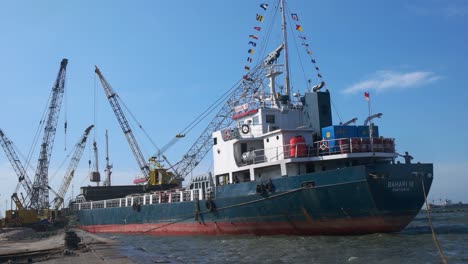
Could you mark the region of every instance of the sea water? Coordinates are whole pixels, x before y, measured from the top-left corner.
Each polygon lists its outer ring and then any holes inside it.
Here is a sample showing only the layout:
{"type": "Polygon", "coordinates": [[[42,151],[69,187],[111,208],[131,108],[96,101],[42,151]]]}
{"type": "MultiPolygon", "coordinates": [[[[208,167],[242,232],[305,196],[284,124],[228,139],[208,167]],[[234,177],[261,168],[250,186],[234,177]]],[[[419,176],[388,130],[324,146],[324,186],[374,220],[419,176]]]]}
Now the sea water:
{"type": "MultiPolygon", "coordinates": [[[[122,242],[121,253],[136,263],[442,263],[432,237],[426,214],[422,211],[403,232],[388,234],[374,234],[358,236],[191,236],[163,237],[144,235],[131,235],[109,234],[104,235],[122,242]]],[[[468,263],[468,212],[452,212],[446,213],[431,214],[434,228],[442,251],[445,255],[448,263],[468,263]]]]}

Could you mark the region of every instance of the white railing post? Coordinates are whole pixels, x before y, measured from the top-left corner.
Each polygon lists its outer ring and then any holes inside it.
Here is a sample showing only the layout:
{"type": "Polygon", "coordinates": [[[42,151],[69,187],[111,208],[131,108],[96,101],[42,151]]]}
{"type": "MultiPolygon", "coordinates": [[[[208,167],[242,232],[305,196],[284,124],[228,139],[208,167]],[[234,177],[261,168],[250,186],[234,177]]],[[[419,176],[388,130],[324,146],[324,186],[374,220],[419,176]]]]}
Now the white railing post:
{"type": "Polygon", "coordinates": [[[103,208],[106,208],[106,200],[104,200],[103,208]]]}
{"type": "Polygon", "coordinates": [[[93,209],[93,204],[91,200],[90,205],[90,209],[93,209]]]}
{"type": "Polygon", "coordinates": [[[150,194],[150,202],[148,203],[152,204],[153,202],[153,194],[150,194]]]}
{"type": "Polygon", "coordinates": [[[159,200],[158,202],[160,205],[161,201],[162,197],[161,198],[162,195],[160,191],[158,197],[159,195],[159,199],[157,200],[159,200]]]}
{"type": "Polygon", "coordinates": [[[133,206],[134,204],[134,197],[131,197],[131,204],[129,205],[133,206]]]}
{"type": "Polygon", "coordinates": [[[119,200],[119,207],[122,207],[122,201],[120,197],[119,200]]]}
{"type": "Polygon", "coordinates": [[[180,202],[183,202],[184,196],[183,191],[180,191],[180,202]]]}
{"type": "Polygon", "coordinates": [[[143,195],[143,205],[147,204],[146,203],[146,195],[143,195]]]}
{"type": "Polygon", "coordinates": [[[190,196],[190,200],[193,201],[194,197],[194,190],[192,190],[194,189],[190,190],[191,194],[190,196]]]}
{"type": "Polygon", "coordinates": [[[78,206],[78,210],[81,210],[81,203],[79,203],[78,206]]]}

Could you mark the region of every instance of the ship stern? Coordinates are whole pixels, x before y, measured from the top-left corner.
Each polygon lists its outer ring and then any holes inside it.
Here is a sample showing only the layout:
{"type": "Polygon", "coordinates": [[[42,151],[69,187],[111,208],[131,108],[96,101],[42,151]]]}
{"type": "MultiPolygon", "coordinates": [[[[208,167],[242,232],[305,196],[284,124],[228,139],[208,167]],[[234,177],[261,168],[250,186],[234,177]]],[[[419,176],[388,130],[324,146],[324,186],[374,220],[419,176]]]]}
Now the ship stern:
{"type": "Polygon", "coordinates": [[[369,165],[366,169],[368,179],[369,189],[373,198],[376,210],[377,210],[391,230],[395,232],[402,230],[411,222],[421,209],[425,201],[431,187],[433,179],[433,164],[424,164],[418,163],[416,164],[391,164],[369,165]]]}

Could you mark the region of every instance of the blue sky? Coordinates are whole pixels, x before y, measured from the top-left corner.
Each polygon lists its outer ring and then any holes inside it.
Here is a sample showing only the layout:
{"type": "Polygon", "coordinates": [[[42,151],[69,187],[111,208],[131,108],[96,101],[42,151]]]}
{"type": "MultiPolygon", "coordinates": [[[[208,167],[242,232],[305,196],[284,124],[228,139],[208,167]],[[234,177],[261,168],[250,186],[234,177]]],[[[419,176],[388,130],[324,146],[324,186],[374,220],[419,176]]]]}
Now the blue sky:
{"type": "MultiPolygon", "coordinates": [[[[61,166],[66,156],[88,125],[95,123],[96,127],[90,138],[98,141],[101,170],[104,166],[104,134],[107,127],[110,135],[110,158],[114,166],[113,182],[121,184],[130,183],[139,173],[134,159],[94,73],[94,65],[98,65],[106,78],[159,147],[163,146],[229,88],[234,85],[245,72],[249,35],[255,33],[253,26],[267,27],[272,16],[266,15],[263,23],[256,21],[255,14],[262,14],[261,3],[269,3],[272,11],[273,1],[110,1],[3,1],[0,10],[0,89],[2,98],[0,106],[0,126],[15,143],[20,152],[27,156],[62,58],[68,58],[66,93],[58,126],[50,170],[50,185],[58,189],[68,162],[61,166]],[[66,115],[68,132],[65,138],[63,126],[66,115]]],[[[297,1],[288,1],[288,11],[296,14],[328,88],[332,93],[335,123],[357,117],[363,122],[367,114],[367,104],[363,98],[363,91],[370,91],[373,112],[383,112],[383,117],[377,121],[381,135],[396,138],[398,152],[409,151],[417,161],[435,163],[435,179],[429,200],[444,198],[467,202],[468,170],[466,104],[468,97],[468,34],[468,3],[462,0],[358,1],[297,1]]],[[[4,211],[5,200],[14,190],[16,177],[5,155],[0,153],[0,208],[4,211]]],[[[178,161],[203,129],[203,124],[171,147],[166,154],[172,162],[178,161]]],[[[307,86],[305,80],[316,75],[308,60],[303,60],[303,67],[291,68],[294,91],[303,91],[307,86]]],[[[80,185],[90,184],[85,178],[89,174],[88,160],[93,159],[91,148],[88,144],[73,183],[73,191],[76,196],[80,185]]],[[[145,156],[153,155],[156,151],[141,132],[135,131],[145,156]]],[[[294,40],[289,50],[306,55],[294,31],[290,35],[294,40]]],[[[270,36],[271,48],[278,46],[280,34],[276,29],[270,36]]],[[[196,171],[203,172],[211,168],[209,158],[196,171]]],[[[265,32],[259,32],[258,46],[265,40],[265,32]]],[[[34,168],[39,154],[36,147],[33,157],[34,168]]],[[[265,55],[258,52],[252,56],[256,60],[265,55]]],[[[34,169],[28,173],[33,178],[34,169]]]]}

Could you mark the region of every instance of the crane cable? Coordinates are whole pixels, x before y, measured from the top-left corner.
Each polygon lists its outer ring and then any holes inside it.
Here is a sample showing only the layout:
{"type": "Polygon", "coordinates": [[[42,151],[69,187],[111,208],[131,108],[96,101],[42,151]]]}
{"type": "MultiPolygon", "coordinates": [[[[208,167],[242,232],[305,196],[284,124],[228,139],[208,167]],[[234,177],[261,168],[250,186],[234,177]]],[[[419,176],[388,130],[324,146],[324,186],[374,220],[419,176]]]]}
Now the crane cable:
{"type": "MultiPolygon", "coordinates": [[[[298,56],[298,60],[301,67],[301,68],[306,85],[309,83],[307,79],[304,66],[300,56],[298,56]]],[[[342,121],[342,119],[338,110],[333,100],[331,99],[330,98],[332,106],[337,116],[341,123],[342,121]]],[[[296,49],[296,51],[298,55],[300,54],[297,42],[295,38],[293,38],[293,42],[296,49]]],[[[288,20],[291,32],[294,32],[292,25],[294,25],[288,15],[288,20]]],[[[291,12],[288,6],[285,7],[290,14],[291,12]]]]}
{"type": "Polygon", "coordinates": [[[186,134],[189,132],[195,127],[203,120],[213,111],[221,104],[226,102],[225,98],[227,98],[239,84],[242,80],[240,80],[224,93],[213,103],[204,111],[198,116],[187,126],[178,134],[182,135],[186,134]]]}
{"type": "Polygon", "coordinates": [[[64,151],[68,150],[67,149],[67,128],[68,124],[67,119],[67,104],[68,106],[67,99],[68,89],[64,89],[64,151]]]}
{"type": "MultiPolygon", "coordinates": [[[[32,156],[38,144],[38,141],[40,137],[41,131],[43,130],[45,123],[45,118],[48,112],[48,106],[52,98],[52,95],[53,91],[51,91],[50,95],[44,108],[43,113],[40,119],[40,121],[34,136],[33,141],[27,155],[25,162],[25,167],[29,167],[32,159],[32,156]]],[[[35,173],[34,171],[33,169],[33,173],[35,173]]]]}
{"type": "MultiPolygon", "coordinates": [[[[188,133],[217,108],[220,104],[225,102],[229,95],[231,95],[235,88],[241,83],[243,79],[240,79],[230,88],[224,93],[213,103],[204,111],[198,116],[188,125],[181,131],[180,131],[178,135],[184,135],[188,133]]],[[[273,23],[271,22],[268,27],[265,39],[269,39],[273,28],[273,23]]],[[[260,50],[260,54],[264,55],[267,47],[264,43],[267,43],[267,41],[263,41],[260,50]]],[[[257,64],[261,64],[261,58],[266,56],[257,56],[257,64]]],[[[277,9],[273,16],[274,18],[278,14],[277,9]]],[[[274,21],[274,19],[270,20],[274,21]]]]}

